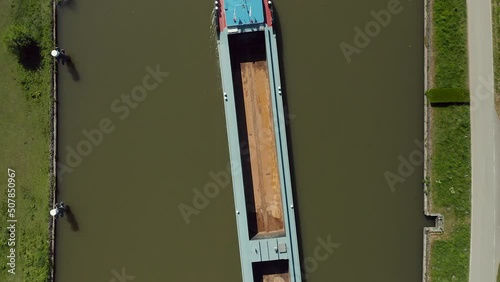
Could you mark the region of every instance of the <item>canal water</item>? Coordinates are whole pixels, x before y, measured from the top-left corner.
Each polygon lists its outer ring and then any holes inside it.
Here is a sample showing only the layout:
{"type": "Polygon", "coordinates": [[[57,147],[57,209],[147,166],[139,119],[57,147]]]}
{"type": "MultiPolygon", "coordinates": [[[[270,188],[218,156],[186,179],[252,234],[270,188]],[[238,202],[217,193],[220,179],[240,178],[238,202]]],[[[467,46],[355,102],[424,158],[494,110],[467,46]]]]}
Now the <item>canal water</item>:
{"type": "MultiPolygon", "coordinates": [[[[72,59],[73,65],[59,67],[58,128],[58,198],[71,207],[72,215],[59,220],[56,232],[56,281],[117,281],[241,281],[240,264],[231,184],[227,185],[228,148],[215,36],[211,18],[213,1],[145,1],[71,1],[58,9],[58,43],[72,59]]],[[[322,1],[312,5],[304,1],[275,0],[280,26],[281,51],[290,123],[290,137],[303,259],[306,263],[304,271],[309,281],[421,281],[423,226],[429,223],[423,216],[422,166],[416,166],[391,188],[384,176],[387,171],[398,175],[398,167],[412,152],[421,150],[413,141],[423,139],[423,7],[421,3],[404,1],[398,6],[400,12],[391,16],[362,49],[355,46],[356,25],[362,29],[375,18],[369,11],[387,10],[388,0],[339,2],[322,1]],[[348,63],[339,46],[342,42],[358,48],[348,63]]]]}

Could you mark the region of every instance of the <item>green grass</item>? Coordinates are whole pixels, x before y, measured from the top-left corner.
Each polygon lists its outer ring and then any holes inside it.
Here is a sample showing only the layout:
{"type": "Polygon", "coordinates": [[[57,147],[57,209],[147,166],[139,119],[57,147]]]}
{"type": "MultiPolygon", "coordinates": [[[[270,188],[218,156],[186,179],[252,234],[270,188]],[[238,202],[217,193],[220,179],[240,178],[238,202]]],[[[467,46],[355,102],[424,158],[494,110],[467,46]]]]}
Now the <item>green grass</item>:
{"type": "Polygon", "coordinates": [[[468,63],[467,54],[466,0],[435,0],[433,8],[433,26],[434,32],[433,37],[434,41],[435,63],[435,88],[467,88],[467,82],[468,63]]]}
{"type": "Polygon", "coordinates": [[[434,117],[432,142],[432,165],[431,180],[429,188],[435,211],[442,213],[445,217],[445,234],[434,241],[431,253],[431,281],[468,281],[470,241],[471,177],[470,126],[469,105],[452,105],[445,107],[433,107],[434,117]]]}
{"type": "MultiPolygon", "coordinates": [[[[432,141],[431,167],[429,188],[431,201],[433,205],[433,211],[445,215],[445,233],[434,240],[431,247],[430,266],[430,280],[439,282],[454,281],[468,282],[470,248],[471,170],[470,137],[470,114],[468,105],[449,105],[445,107],[433,107],[433,118],[431,127],[432,141]]],[[[434,88],[468,88],[467,26],[467,19],[466,0],[435,0],[433,6],[433,16],[434,84],[434,88]]]]}
{"type": "Polygon", "coordinates": [[[500,282],[500,264],[498,267],[497,273],[497,277],[496,281],[499,282],[500,282]]]}
{"type": "MultiPolygon", "coordinates": [[[[6,30],[13,24],[24,25],[41,46],[43,59],[39,70],[27,71],[20,66],[14,56],[7,51],[3,43],[0,43],[0,133],[1,163],[0,182],[0,222],[5,223],[7,214],[6,198],[7,180],[7,167],[16,170],[16,216],[17,220],[16,275],[7,274],[7,261],[8,249],[5,244],[0,244],[0,281],[47,281],[50,267],[49,260],[48,226],[49,218],[48,213],[49,207],[50,179],[49,175],[50,161],[49,149],[51,133],[49,112],[51,105],[51,73],[52,61],[49,54],[52,45],[51,24],[51,0],[0,0],[0,37],[3,38],[6,30]]],[[[4,229],[0,234],[0,240],[4,243],[8,234],[4,229]]]]}
{"type": "Polygon", "coordinates": [[[494,79],[495,103],[497,113],[500,118],[500,51],[499,47],[500,41],[500,0],[492,0],[492,13],[493,19],[492,17],[493,27],[493,39],[494,71],[494,79]]]}

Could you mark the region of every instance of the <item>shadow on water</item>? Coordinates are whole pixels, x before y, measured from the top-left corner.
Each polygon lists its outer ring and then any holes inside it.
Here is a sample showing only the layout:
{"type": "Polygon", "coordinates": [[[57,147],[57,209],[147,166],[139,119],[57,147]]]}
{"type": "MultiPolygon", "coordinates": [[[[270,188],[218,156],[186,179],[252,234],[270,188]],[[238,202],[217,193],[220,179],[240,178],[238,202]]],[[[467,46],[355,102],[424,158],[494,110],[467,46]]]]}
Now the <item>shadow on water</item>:
{"type": "Polygon", "coordinates": [[[289,162],[292,190],[293,197],[297,232],[297,236],[299,251],[299,257],[301,265],[301,270],[303,275],[302,280],[306,281],[304,269],[304,256],[302,248],[302,237],[300,219],[300,208],[298,202],[296,179],[293,152],[290,123],[291,115],[288,108],[288,101],[286,84],[286,77],[285,70],[283,66],[284,61],[283,56],[283,43],[279,15],[277,11],[278,9],[273,10],[274,21],[273,23],[276,35],[278,51],[279,68],[280,72],[282,95],[284,105],[285,119],[285,124],[288,148],[289,162]]]}
{"type": "Polygon", "coordinates": [[[437,227],[438,217],[439,216],[435,216],[429,215],[430,216],[424,215],[425,218],[424,227],[437,227]]]}
{"type": "Polygon", "coordinates": [[[67,220],[70,225],[71,229],[76,232],[77,231],[79,231],[79,226],[75,216],[74,215],[69,206],[67,206],[66,216],[67,220]]]}
{"type": "Polygon", "coordinates": [[[76,6],[76,0],[58,0],[57,5],[62,8],[69,8],[74,10],[76,6]]]}
{"type": "Polygon", "coordinates": [[[71,58],[72,57],[68,57],[66,62],[68,70],[71,75],[73,80],[75,81],[79,81],[80,79],[79,73],[78,72],[71,58]]]}

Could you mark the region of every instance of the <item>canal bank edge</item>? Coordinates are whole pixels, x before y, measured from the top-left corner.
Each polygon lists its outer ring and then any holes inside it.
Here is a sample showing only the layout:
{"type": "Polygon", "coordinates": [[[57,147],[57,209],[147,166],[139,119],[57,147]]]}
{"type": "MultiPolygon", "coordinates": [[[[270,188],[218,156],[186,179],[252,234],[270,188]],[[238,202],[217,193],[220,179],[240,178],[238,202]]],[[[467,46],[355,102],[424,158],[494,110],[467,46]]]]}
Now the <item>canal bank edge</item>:
{"type": "MultiPolygon", "coordinates": [[[[444,230],[444,215],[432,213],[430,210],[431,201],[428,192],[428,182],[431,166],[431,161],[430,154],[432,154],[431,147],[432,142],[431,138],[431,125],[432,119],[430,106],[426,94],[423,95],[424,103],[424,179],[423,183],[424,203],[424,214],[427,216],[431,216],[436,218],[435,227],[424,227],[423,234],[423,258],[422,281],[425,282],[431,281],[428,269],[430,268],[430,259],[431,243],[430,236],[433,234],[442,234],[444,230]]],[[[433,4],[434,0],[426,0],[424,3],[424,94],[428,89],[432,88],[433,82],[433,73],[434,67],[432,41],[432,18],[433,4]]]]}
{"type": "MultiPolygon", "coordinates": [[[[58,64],[54,62],[52,70],[52,95],[53,97],[51,110],[50,114],[51,118],[51,127],[52,129],[50,154],[51,160],[49,182],[50,180],[50,198],[49,202],[51,209],[56,203],[57,179],[57,168],[56,164],[57,148],[57,72],[58,64]]],[[[56,220],[51,215],[49,223],[49,235],[50,265],[49,282],[55,282],[55,232],[56,220]]],[[[52,36],[53,46],[57,46],[57,19],[56,6],[59,0],[52,0],[52,36]]]]}

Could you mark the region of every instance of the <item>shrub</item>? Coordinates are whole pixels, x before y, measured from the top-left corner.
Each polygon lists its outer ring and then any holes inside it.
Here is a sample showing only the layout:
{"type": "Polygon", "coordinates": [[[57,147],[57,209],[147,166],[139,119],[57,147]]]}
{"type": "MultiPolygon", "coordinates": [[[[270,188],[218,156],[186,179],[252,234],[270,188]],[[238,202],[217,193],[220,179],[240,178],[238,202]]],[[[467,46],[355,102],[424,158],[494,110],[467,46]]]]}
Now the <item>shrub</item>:
{"type": "Polygon", "coordinates": [[[17,25],[12,25],[7,31],[4,36],[4,42],[8,50],[15,55],[18,56],[22,53],[23,50],[34,43],[34,40],[27,30],[27,29],[21,26],[17,25]]]}
{"type": "Polygon", "coordinates": [[[427,97],[431,103],[469,103],[470,99],[469,89],[459,88],[434,88],[427,91],[426,94],[427,97]]]}
{"type": "Polygon", "coordinates": [[[12,25],[5,34],[4,38],[4,42],[7,48],[18,60],[21,65],[27,69],[32,70],[40,68],[42,58],[41,55],[41,49],[38,42],[35,40],[26,28],[18,25],[12,25]]]}

